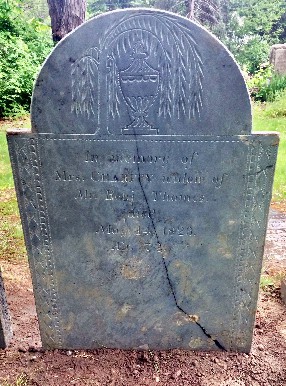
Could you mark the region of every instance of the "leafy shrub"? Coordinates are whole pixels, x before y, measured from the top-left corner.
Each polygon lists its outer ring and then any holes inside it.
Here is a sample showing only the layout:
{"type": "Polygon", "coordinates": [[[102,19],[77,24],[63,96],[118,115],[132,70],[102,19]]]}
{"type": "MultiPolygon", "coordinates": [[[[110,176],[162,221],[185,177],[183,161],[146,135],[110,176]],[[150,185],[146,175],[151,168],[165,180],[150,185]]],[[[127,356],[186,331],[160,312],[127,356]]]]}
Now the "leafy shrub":
{"type": "Polygon", "coordinates": [[[262,102],[266,102],[266,101],[270,102],[275,100],[281,93],[286,87],[286,76],[283,76],[273,73],[273,70],[271,66],[264,66],[257,71],[253,76],[251,76],[247,82],[248,88],[249,86],[250,93],[254,100],[262,102]]]}
{"type": "Polygon", "coordinates": [[[286,89],[283,90],[276,94],[277,95],[275,99],[276,100],[271,103],[267,104],[265,109],[264,110],[265,116],[273,118],[277,118],[286,117],[286,89]]]}
{"type": "Polygon", "coordinates": [[[0,32],[0,65],[1,69],[0,76],[0,116],[8,116],[21,114],[29,108],[30,98],[33,83],[33,79],[35,75],[35,65],[30,54],[28,46],[22,40],[10,35],[8,38],[6,33],[0,32]]]}
{"type": "Polygon", "coordinates": [[[231,50],[234,55],[236,59],[242,67],[246,68],[249,73],[252,74],[256,73],[259,70],[261,63],[264,63],[268,61],[270,46],[269,42],[265,39],[258,36],[253,36],[246,41],[240,44],[234,44],[231,48],[231,50]]]}
{"type": "Polygon", "coordinates": [[[39,67],[51,49],[52,43],[48,26],[35,19],[27,20],[22,10],[15,0],[0,0],[0,117],[15,116],[25,113],[29,108],[34,79],[39,69],[39,67]]]}

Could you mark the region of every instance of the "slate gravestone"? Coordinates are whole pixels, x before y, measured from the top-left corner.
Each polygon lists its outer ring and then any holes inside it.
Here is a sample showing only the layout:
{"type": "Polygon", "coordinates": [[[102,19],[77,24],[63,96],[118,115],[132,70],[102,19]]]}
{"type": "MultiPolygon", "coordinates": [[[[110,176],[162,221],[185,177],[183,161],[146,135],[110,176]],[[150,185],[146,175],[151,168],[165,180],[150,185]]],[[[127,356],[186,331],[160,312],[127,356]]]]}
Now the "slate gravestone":
{"type": "Polygon", "coordinates": [[[11,321],[9,312],[6,298],[4,285],[2,277],[1,268],[0,269],[0,349],[2,349],[6,348],[10,341],[12,337],[13,332],[12,331],[11,321]]]}
{"type": "Polygon", "coordinates": [[[280,75],[285,75],[286,73],[286,44],[276,44],[271,47],[270,58],[270,62],[274,67],[274,71],[280,75]]]}
{"type": "Polygon", "coordinates": [[[47,348],[92,349],[101,347],[165,349],[178,348],[189,349],[250,351],[267,219],[278,141],[277,134],[251,134],[251,107],[243,77],[232,57],[223,45],[203,28],[184,18],[165,12],[138,9],[108,13],[87,22],[60,42],[44,64],[35,86],[32,105],[32,132],[9,132],[8,141],[32,275],[43,346],[47,348]]]}

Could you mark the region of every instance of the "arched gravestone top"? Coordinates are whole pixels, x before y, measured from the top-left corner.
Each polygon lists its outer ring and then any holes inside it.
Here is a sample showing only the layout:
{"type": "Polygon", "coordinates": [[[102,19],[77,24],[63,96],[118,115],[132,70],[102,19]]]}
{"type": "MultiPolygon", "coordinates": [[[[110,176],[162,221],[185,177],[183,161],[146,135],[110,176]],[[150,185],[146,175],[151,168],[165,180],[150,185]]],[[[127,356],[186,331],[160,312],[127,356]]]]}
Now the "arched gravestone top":
{"type": "Polygon", "coordinates": [[[229,52],[218,40],[203,28],[187,19],[170,13],[145,9],[128,10],[111,12],[92,19],[75,30],[59,43],[46,61],[36,82],[32,102],[32,133],[90,134],[195,135],[230,135],[249,134],[251,130],[251,110],[249,98],[244,80],[238,66],[229,52]]]}
{"type": "Polygon", "coordinates": [[[110,13],[89,21],[60,42],[44,65],[35,86],[32,109],[32,132],[8,132],[8,143],[19,205],[31,270],[43,348],[92,349],[103,347],[115,348],[227,350],[249,352],[251,344],[267,221],[278,143],[277,134],[251,134],[251,112],[249,98],[241,72],[225,47],[203,28],[183,18],[165,12],[137,9],[110,13]]]}

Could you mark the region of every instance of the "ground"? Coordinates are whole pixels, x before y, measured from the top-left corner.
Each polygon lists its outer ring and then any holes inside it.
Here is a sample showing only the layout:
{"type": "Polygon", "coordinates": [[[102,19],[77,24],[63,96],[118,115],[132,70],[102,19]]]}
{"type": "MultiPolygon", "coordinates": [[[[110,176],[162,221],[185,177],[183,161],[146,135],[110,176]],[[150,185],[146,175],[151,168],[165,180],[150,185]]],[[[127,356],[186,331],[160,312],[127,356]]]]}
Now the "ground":
{"type": "Polygon", "coordinates": [[[280,299],[279,283],[282,275],[286,273],[286,206],[284,201],[273,205],[269,222],[262,279],[251,354],[221,353],[207,353],[177,350],[165,351],[151,351],[143,352],[101,349],[94,351],[42,351],[34,302],[31,280],[26,260],[0,260],[4,277],[9,305],[13,321],[14,337],[8,349],[0,351],[0,386],[9,385],[37,385],[41,386],[52,385],[110,385],[114,386],[139,385],[159,385],[226,386],[286,386],[286,307],[280,299]]]}

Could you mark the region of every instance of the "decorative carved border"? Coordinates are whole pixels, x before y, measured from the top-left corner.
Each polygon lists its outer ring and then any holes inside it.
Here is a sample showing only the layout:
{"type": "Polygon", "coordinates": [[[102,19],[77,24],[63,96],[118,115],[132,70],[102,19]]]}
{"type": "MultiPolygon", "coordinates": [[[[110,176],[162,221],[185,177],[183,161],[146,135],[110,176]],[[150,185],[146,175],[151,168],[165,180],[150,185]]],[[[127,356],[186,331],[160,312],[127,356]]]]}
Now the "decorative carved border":
{"type": "Polygon", "coordinates": [[[19,208],[23,225],[25,239],[29,257],[29,261],[35,290],[34,292],[39,319],[40,328],[43,346],[47,348],[59,348],[63,346],[60,324],[60,320],[58,306],[58,300],[57,285],[54,274],[55,268],[52,247],[49,221],[46,204],[45,195],[41,179],[40,166],[40,160],[38,148],[38,142],[34,137],[26,138],[17,138],[10,140],[10,151],[16,189],[18,196],[19,208]]]}
{"type": "Polygon", "coordinates": [[[276,160],[277,147],[273,146],[262,147],[262,144],[249,146],[246,175],[245,173],[246,185],[244,199],[245,204],[241,216],[241,220],[240,231],[238,241],[237,255],[234,273],[235,274],[234,283],[233,321],[231,329],[231,338],[229,344],[229,350],[241,350],[246,351],[250,350],[252,337],[249,333],[252,329],[255,318],[255,306],[257,301],[259,286],[259,281],[262,262],[264,241],[267,225],[267,209],[269,205],[271,197],[271,190],[274,172],[274,167],[276,160]],[[257,277],[257,283],[251,282],[248,277],[252,278],[257,277]],[[247,313],[248,317],[244,318],[247,313]]]}
{"type": "MultiPolygon", "coordinates": [[[[255,308],[259,282],[259,273],[261,268],[263,245],[267,222],[267,214],[265,210],[269,205],[277,150],[277,146],[269,145],[264,146],[258,141],[249,142],[245,174],[244,208],[241,213],[239,234],[237,246],[237,256],[235,264],[233,282],[235,287],[233,291],[234,295],[232,325],[230,331],[231,337],[227,348],[231,350],[246,351],[250,348],[252,327],[254,320],[255,308]],[[257,279],[257,284],[247,279],[252,277],[257,279]]],[[[58,300],[57,285],[54,274],[55,269],[48,215],[40,168],[41,163],[39,152],[38,140],[32,137],[24,138],[17,137],[9,139],[11,156],[21,215],[24,226],[26,244],[29,252],[30,264],[33,275],[36,299],[44,347],[53,348],[63,347],[58,306],[58,300]]],[[[204,142],[241,143],[241,140],[196,140],[192,141],[176,140],[140,140],[137,142],[204,142]]],[[[75,138],[52,138],[46,137],[45,140],[57,140],[62,141],[79,140],[75,138]]],[[[96,141],[120,142],[125,140],[114,140],[96,139],[96,141]]],[[[94,139],[84,138],[79,141],[94,141],[94,139]]],[[[132,139],[127,141],[137,141],[132,139]]]]}

